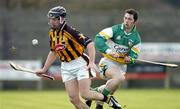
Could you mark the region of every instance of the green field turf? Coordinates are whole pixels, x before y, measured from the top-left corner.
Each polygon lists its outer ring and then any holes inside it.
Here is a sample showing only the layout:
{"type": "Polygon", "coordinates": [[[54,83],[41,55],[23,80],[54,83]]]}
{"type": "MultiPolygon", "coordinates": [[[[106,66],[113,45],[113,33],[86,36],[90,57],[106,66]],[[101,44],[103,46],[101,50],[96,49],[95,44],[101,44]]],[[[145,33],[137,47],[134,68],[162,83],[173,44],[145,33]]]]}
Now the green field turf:
{"type": "MultiPolygon", "coordinates": [[[[0,109],[74,109],[74,108],[68,100],[67,93],[64,91],[0,91],[0,109]]],[[[169,90],[157,89],[124,89],[115,93],[116,98],[120,101],[122,105],[126,105],[128,106],[124,109],[180,109],[180,89],[169,90]]],[[[111,109],[106,104],[104,109],[111,109]]],[[[94,104],[93,102],[93,107],[90,109],[94,109],[94,104]]]]}

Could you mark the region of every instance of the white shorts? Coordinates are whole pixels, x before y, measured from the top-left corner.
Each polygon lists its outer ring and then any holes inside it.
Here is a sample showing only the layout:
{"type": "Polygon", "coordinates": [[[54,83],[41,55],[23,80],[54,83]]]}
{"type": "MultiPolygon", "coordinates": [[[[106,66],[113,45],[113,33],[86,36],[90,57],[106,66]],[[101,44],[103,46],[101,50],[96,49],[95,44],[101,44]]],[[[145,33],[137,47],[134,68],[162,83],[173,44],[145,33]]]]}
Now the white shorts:
{"type": "Polygon", "coordinates": [[[126,64],[122,64],[118,62],[111,60],[107,58],[101,58],[100,63],[99,61],[100,74],[101,78],[107,79],[109,79],[105,77],[105,72],[108,68],[113,67],[117,68],[118,69],[120,73],[124,73],[125,74],[127,69],[127,65],[126,64]]]}
{"type": "Polygon", "coordinates": [[[89,71],[87,69],[87,62],[81,57],[78,58],[69,62],[62,62],[61,67],[61,74],[63,82],[67,82],[67,81],[75,79],[80,80],[85,78],[89,78],[89,71]]]}

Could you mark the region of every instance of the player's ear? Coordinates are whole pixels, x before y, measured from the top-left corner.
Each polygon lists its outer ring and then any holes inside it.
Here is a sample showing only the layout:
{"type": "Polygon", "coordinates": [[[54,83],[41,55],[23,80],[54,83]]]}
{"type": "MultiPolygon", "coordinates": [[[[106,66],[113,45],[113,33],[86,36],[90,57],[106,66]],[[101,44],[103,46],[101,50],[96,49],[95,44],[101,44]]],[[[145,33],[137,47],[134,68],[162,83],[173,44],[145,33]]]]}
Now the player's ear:
{"type": "Polygon", "coordinates": [[[137,25],[138,23],[138,21],[134,21],[134,25],[137,25]]]}

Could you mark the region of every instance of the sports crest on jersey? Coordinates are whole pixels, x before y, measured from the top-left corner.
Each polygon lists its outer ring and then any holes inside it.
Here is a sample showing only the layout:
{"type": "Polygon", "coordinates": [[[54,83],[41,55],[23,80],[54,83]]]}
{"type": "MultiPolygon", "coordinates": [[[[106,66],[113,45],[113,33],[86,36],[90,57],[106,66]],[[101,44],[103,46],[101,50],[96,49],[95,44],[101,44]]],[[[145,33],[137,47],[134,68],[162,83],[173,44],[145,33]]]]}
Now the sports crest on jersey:
{"type": "Polygon", "coordinates": [[[121,36],[119,34],[116,38],[116,40],[121,40],[121,36]]]}
{"type": "Polygon", "coordinates": [[[133,46],[133,42],[130,38],[128,41],[128,46],[131,47],[133,46]]]}

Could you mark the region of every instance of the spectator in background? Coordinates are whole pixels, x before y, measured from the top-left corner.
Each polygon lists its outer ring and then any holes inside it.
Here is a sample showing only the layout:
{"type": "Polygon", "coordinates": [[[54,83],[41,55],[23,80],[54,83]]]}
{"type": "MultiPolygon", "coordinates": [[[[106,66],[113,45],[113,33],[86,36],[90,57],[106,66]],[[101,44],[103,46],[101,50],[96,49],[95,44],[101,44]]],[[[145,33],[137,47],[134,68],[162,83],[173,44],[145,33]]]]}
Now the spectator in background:
{"type": "Polygon", "coordinates": [[[78,31],[77,31],[70,26],[66,24],[65,18],[66,16],[66,9],[60,5],[49,10],[48,14],[49,24],[51,28],[49,32],[50,46],[51,49],[48,55],[45,63],[42,69],[36,70],[37,75],[40,75],[46,72],[50,66],[56,59],[58,56],[62,63],[61,66],[61,73],[62,79],[65,84],[66,91],[68,92],[69,98],[71,102],[75,107],[77,109],[89,109],[89,107],[84,103],[80,100],[79,95],[80,94],[82,98],[89,100],[97,100],[113,104],[112,107],[118,107],[118,103],[114,100],[113,96],[107,96],[101,93],[94,91],[90,91],[89,69],[94,69],[92,70],[98,71],[98,69],[94,62],[95,60],[95,49],[94,44],[91,39],[87,37],[78,31]],[[83,53],[86,47],[89,54],[89,57],[83,53]]]}

